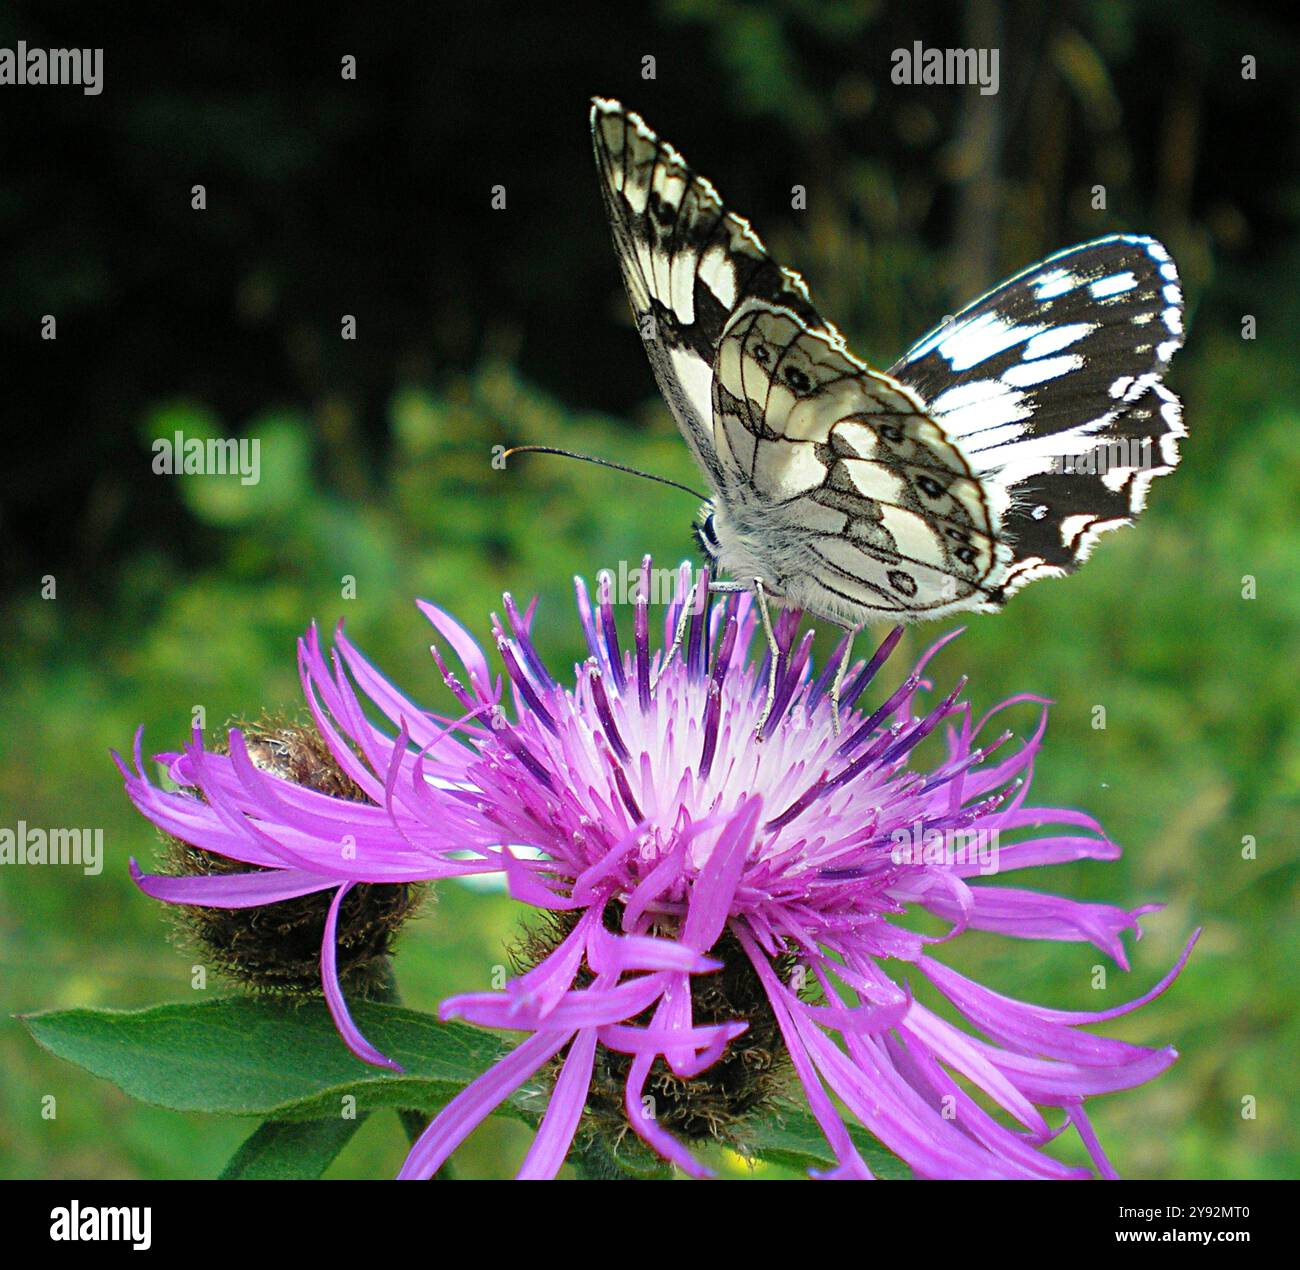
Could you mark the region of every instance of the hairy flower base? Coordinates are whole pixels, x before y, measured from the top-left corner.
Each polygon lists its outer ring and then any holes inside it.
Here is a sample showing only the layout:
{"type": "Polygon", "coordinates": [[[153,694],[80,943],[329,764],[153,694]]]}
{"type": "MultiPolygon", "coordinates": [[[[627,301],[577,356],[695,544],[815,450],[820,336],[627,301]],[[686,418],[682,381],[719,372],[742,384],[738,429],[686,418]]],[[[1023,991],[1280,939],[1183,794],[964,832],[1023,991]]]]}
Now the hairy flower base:
{"type": "MultiPolygon", "coordinates": [[[[173,907],[180,941],[192,947],[220,972],[259,992],[288,997],[320,996],[320,948],[331,902],[328,893],[320,892],[252,908],[221,908],[184,905],[173,907]]],[[[427,889],[416,884],[360,885],[352,889],[340,905],[335,953],[339,981],[365,996],[387,986],[389,958],[397,931],[422,903],[427,889]]],[[[341,771],[330,750],[312,725],[265,721],[240,727],[250,759],[258,768],[301,786],[351,802],[365,802],[365,794],[341,771]]],[[[244,864],[163,834],[164,856],[170,876],[220,876],[259,870],[260,866],[244,864]]]]}
{"type": "MultiPolygon", "coordinates": [[[[197,793],[163,791],[146,779],[138,741],[134,772],[122,764],[130,797],[166,833],[264,871],[218,878],[135,877],[148,894],[173,902],[242,908],[333,890],[321,957],[326,997],[345,1042],[366,1060],[396,1068],[356,1031],[337,981],[333,928],[350,887],[503,872],[513,897],[560,918],[559,941],[501,991],[445,1000],[440,1015],[525,1034],[517,1047],[452,1100],[413,1147],[401,1176],[430,1177],[480,1121],[516,1089],[559,1065],[552,1096],[519,1176],[557,1174],[587,1110],[621,1100],[628,1127],[664,1157],[697,1177],[707,1172],[681,1139],[700,1127],[686,1110],[701,1078],[731,1054],[769,1051],[774,1034],[837,1160],[834,1176],[870,1176],[841,1119],[841,1106],[923,1177],[1080,1177],[1090,1172],[1057,1162],[1041,1148],[1072,1123],[1101,1173],[1113,1175],[1083,1109],[1086,1097],[1142,1084],[1170,1066],[1176,1053],[1112,1040],[1081,1030],[1137,1008],[1170,986],[1192,946],[1157,986],[1132,1002],[1099,1011],[1062,1011],[1014,1000],[964,978],[931,955],[968,928],[1016,939],[1089,942],[1128,969],[1122,938],[1150,908],[1126,910],[987,881],[990,858],[964,844],[995,844],[998,874],[1120,854],[1088,815],[1027,802],[1047,715],[1019,745],[989,725],[1022,695],[975,719],[959,685],[930,708],[918,708],[925,668],[946,638],[873,710],[859,704],[898,642],[900,627],[846,677],[838,734],[827,695],[836,659],[816,675],[798,612],[779,615],[775,701],[761,741],[754,739],[768,678],[767,646],[748,656],[759,623],[746,595],[708,604],[707,577],[683,568],[680,591],[692,604],[685,643],[669,663],[650,649],[649,602],[637,600],[632,648],[621,648],[606,574],[594,606],[578,582],[579,613],[591,655],[567,687],[552,677],[509,595],[493,633],[506,678],[494,677],[479,645],[444,611],[420,605],[461,665],[454,672],[436,645],[432,658],[465,713],[451,720],[421,710],[373,668],[341,633],[328,653],[313,628],[299,647],[303,687],[319,732],[365,803],[302,788],[257,768],[237,731],[223,756],[193,744],[166,759],[173,781],[197,793]],[[922,975],[971,1025],[960,1028],[915,1000],[899,972],[922,975]],[[942,919],[943,935],[921,935],[896,919],[919,910],[942,919]],[[934,734],[947,750],[932,768],[915,763],[916,746],[934,734]],[[803,989],[786,981],[784,959],[794,954],[807,974],[803,989]],[[732,1012],[706,984],[714,977],[727,1001],[766,999],[732,1012]],[[388,723],[371,723],[363,697],[388,723]]],[[[665,648],[682,610],[674,603],[664,616],[665,648]]]]}
{"type": "MultiPolygon", "coordinates": [[[[782,1096],[790,1093],[792,1070],[766,991],[735,936],[727,930],[707,953],[721,965],[720,971],[691,978],[691,1014],[699,1025],[743,1023],[746,1029],[733,1038],[717,1061],[690,1080],[677,1076],[660,1056],[647,1076],[642,1114],[655,1117],[665,1130],[690,1140],[714,1140],[744,1149],[744,1119],[756,1112],[775,1109],[782,1096]]],[[[586,1103],[586,1131],[616,1144],[630,1129],[624,1108],[624,1097],[632,1056],[598,1047],[586,1103]]],[[[571,932],[576,922],[571,913],[552,914],[540,927],[529,931],[514,950],[516,963],[523,974],[542,963],[571,932]]],[[[776,972],[783,981],[791,982],[799,972],[795,955],[789,952],[776,960],[776,972]]],[[[603,918],[607,929],[619,929],[622,909],[612,904],[603,918]]],[[[584,967],[575,979],[575,987],[586,988],[595,977],[584,967]]],[[[555,1058],[547,1070],[553,1081],[560,1074],[562,1062],[555,1058]]],[[[652,1021],[650,1009],[632,1023],[644,1027],[652,1021]]]]}

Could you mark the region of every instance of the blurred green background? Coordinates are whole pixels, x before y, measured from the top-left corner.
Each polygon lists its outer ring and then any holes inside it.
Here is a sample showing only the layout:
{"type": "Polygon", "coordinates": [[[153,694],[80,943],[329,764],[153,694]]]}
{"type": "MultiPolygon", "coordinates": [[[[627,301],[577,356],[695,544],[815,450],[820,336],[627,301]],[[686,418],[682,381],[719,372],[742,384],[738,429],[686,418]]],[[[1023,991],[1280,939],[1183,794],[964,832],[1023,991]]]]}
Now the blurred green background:
{"type": "MultiPolygon", "coordinates": [[[[153,855],[153,832],[130,811],[108,754],[143,724],[150,750],[175,747],[201,704],[211,723],[299,703],[293,641],[310,620],[347,620],[352,637],[417,699],[444,706],[412,596],[434,598],[482,636],[502,590],[541,597],[537,642],[557,666],[581,656],[569,579],[652,551],[663,565],[688,555],[691,501],[670,490],[543,458],[492,470],[494,443],[557,443],[696,482],[631,327],[590,162],[585,99],[621,95],[711,178],[875,365],[885,365],[939,316],[1047,251],[1118,228],[1158,233],[1180,262],[1190,305],[1190,336],[1171,373],[1191,427],[1180,472],[1157,485],[1143,524],[1106,540],[1078,578],[1031,587],[999,617],[977,617],[934,666],[940,686],[967,672],[977,708],[1022,690],[1057,702],[1035,781],[1037,802],[1087,808],[1127,850],[1123,862],[1056,868],[1028,885],[1130,906],[1158,900],[1128,976],[1111,969],[1106,1005],[1138,994],[1164,973],[1194,925],[1206,931],[1182,979],[1160,1002],[1106,1029],[1140,1043],[1177,1045],[1181,1061],[1152,1087],[1090,1103],[1105,1146],[1127,1177],[1296,1177],[1300,969],[1294,829],[1298,780],[1297,394],[1300,42],[1270,6],[1118,0],[1095,4],[654,0],[616,13],[603,4],[277,7],[229,4],[180,9],[154,1],[107,10],[58,2],[0,8],[0,45],[104,47],[106,89],[5,88],[0,196],[6,443],[1,478],[0,823],[103,828],[105,870],[0,868],[0,1173],[7,1177],[212,1177],[252,1125],[148,1109],[36,1049],[10,1013],[73,1004],[127,1007],[191,998],[189,958],[169,944],[162,913],[128,883],[127,857],[153,855]],[[262,482],[152,475],[149,442],[175,432],[260,438],[262,482]],[[892,85],[889,53],[918,39],[933,47],[999,47],[1001,91],[892,85]],[[38,338],[45,313],[58,316],[58,341],[38,338]],[[356,315],[358,340],[340,340],[341,315],[356,315]],[[190,209],[193,184],[207,186],[207,211],[190,209]],[[808,188],[807,211],[790,209],[793,184],[808,188]],[[40,1118],[44,1095],[58,1097],[58,1120],[40,1118]]],[[[482,990],[518,920],[508,900],[450,885],[405,936],[397,968],[406,1003],[426,1010],[451,991],[482,990]]],[[[1062,1008],[1097,1008],[1091,949],[967,935],[943,958],[1003,992],[1062,1008]]],[[[369,1121],[329,1175],[390,1175],[404,1154],[395,1118],[369,1121]]],[[[519,1126],[491,1120],[461,1153],[462,1175],[509,1176],[525,1149],[519,1126]]],[[[907,634],[909,658],[947,626],[907,634]]]]}

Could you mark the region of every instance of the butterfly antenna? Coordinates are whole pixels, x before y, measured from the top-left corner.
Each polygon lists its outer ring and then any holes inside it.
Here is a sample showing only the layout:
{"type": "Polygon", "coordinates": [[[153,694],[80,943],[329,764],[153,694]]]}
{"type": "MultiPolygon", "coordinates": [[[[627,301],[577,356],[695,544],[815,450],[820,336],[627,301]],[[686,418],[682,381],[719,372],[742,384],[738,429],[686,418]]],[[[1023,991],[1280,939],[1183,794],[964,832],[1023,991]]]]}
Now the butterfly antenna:
{"type": "Polygon", "coordinates": [[[508,460],[511,455],[522,453],[533,453],[553,455],[583,461],[629,474],[683,491],[702,501],[708,501],[708,496],[679,482],[604,459],[552,447],[533,445],[522,445],[507,449],[502,456],[503,460],[508,460]]]}

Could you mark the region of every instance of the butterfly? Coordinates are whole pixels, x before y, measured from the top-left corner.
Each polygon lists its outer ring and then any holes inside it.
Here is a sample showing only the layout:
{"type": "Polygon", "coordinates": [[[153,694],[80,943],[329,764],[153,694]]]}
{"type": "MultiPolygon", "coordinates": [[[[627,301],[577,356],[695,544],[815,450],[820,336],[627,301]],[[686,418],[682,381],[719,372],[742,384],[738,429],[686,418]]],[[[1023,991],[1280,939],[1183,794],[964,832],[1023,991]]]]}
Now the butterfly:
{"type": "MultiPolygon", "coordinates": [[[[774,261],[751,226],[636,114],[615,101],[596,98],[590,116],[602,193],[627,293],[657,382],[710,488],[695,527],[701,547],[725,580],[713,589],[755,592],[769,643],[769,707],[778,657],[766,601],[781,601],[853,632],[870,620],[917,621],[1000,609],[1010,596],[1034,579],[1071,573],[1087,558],[1100,534],[1131,523],[1144,507],[1150,482],[1175,467],[1183,429],[1180,402],[1161,380],[1183,337],[1183,298],[1169,251],[1152,237],[1117,233],[1057,252],[1000,284],[924,335],[885,373],[854,356],[839,331],[816,311],[802,277],[774,261]]],[[[838,691],[848,660],[848,641],[833,694],[838,725],[838,691]]]]}

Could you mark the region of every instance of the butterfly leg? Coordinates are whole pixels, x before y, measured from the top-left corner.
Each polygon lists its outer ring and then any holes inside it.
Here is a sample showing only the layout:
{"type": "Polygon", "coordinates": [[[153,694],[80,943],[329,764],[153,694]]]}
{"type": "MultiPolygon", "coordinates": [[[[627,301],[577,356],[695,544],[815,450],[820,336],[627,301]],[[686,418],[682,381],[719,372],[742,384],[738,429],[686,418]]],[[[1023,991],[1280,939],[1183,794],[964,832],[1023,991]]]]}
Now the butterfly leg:
{"type": "Polygon", "coordinates": [[[841,731],[840,708],[840,698],[844,680],[850,663],[854,637],[860,627],[847,628],[847,637],[842,655],[832,684],[831,695],[834,734],[838,737],[841,731]]]}
{"type": "Polygon", "coordinates": [[[781,650],[776,639],[769,611],[764,583],[761,578],[754,578],[753,584],[763,628],[769,650],[769,663],[766,701],[755,729],[755,735],[760,741],[775,699],[781,655],[781,650]]]}
{"type": "Polygon", "coordinates": [[[682,610],[676,625],[672,643],[651,683],[652,692],[657,685],[660,679],[682,647],[692,615],[692,606],[689,596],[683,599],[682,610]]]}

